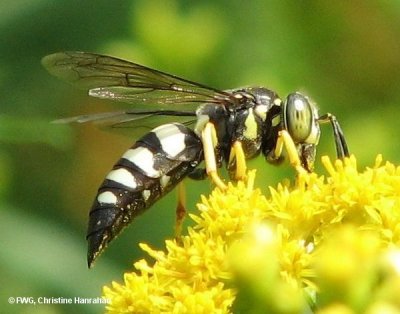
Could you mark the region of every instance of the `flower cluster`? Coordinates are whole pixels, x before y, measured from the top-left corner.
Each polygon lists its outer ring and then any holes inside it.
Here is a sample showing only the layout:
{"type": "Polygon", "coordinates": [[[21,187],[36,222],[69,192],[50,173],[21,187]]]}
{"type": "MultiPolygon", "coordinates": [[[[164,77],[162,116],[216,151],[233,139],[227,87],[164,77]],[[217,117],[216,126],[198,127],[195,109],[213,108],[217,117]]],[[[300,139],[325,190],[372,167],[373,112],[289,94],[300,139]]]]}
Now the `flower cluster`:
{"type": "Polygon", "coordinates": [[[398,313],[400,309],[398,294],[400,290],[400,169],[387,161],[384,165],[379,155],[373,167],[358,172],[356,161],[353,156],[342,161],[331,162],[326,156],[321,159],[329,175],[325,178],[314,173],[301,173],[294,184],[279,184],[277,188],[270,187],[268,197],[254,186],[255,171],[249,171],[247,181],[229,185],[226,191],[214,190],[209,198],[203,197],[198,207],[200,214],[190,216],[195,223],[179,241],[167,240],[165,251],[155,251],[145,244],[141,244],[142,249],[155,260],[151,265],[143,259],[134,264],[135,271],[124,274],[124,284],[113,282],[111,286],[104,287],[104,296],[112,301],[107,307],[107,313],[297,313],[308,311],[318,313],[351,313],[355,312],[372,313],[398,313]]]}

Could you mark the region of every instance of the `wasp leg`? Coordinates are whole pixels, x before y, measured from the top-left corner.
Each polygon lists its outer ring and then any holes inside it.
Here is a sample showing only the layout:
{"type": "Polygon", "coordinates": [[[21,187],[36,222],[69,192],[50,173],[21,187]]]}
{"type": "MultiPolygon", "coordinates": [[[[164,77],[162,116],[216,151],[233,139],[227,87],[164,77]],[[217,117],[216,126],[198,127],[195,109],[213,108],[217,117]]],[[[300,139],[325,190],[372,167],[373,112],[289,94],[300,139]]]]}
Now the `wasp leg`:
{"type": "Polygon", "coordinates": [[[297,150],[292,138],[286,130],[282,130],[278,132],[278,137],[274,152],[274,158],[278,158],[282,155],[283,146],[285,146],[288,156],[291,165],[295,168],[298,173],[306,173],[306,171],[302,166],[297,150]]]}
{"type": "Polygon", "coordinates": [[[228,165],[232,166],[236,166],[236,169],[234,177],[235,180],[245,180],[246,178],[246,168],[247,170],[245,156],[242,145],[240,141],[235,141],[231,148],[228,165]]]}
{"type": "Polygon", "coordinates": [[[332,126],[334,135],[336,149],[337,155],[338,158],[342,159],[345,157],[349,157],[349,152],[347,144],[342,130],[339,123],[334,115],[328,113],[319,117],[318,120],[321,123],[325,123],[330,122],[332,126]]]}
{"type": "Polygon", "coordinates": [[[188,174],[188,176],[189,178],[195,180],[203,180],[207,178],[207,173],[205,168],[197,168],[188,174]]]}
{"type": "Polygon", "coordinates": [[[214,149],[218,141],[215,128],[212,123],[208,122],[202,131],[201,136],[203,145],[204,155],[204,159],[206,167],[206,171],[208,175],[212,180],[219,188],[223,190],[227,189],[227,186],[223,182],[218,175],[217,170],[216,160],[215,153],[214,149]]]}
{"type": "Polygon", "coordinates": [[[175,237],[178,241],[181,235],[183,222],[186,215],[186,196],[184,184],[182,182],[178,184],[177,192],[178,190],[178,200],[176,210],[175,234],[175,237]]]}

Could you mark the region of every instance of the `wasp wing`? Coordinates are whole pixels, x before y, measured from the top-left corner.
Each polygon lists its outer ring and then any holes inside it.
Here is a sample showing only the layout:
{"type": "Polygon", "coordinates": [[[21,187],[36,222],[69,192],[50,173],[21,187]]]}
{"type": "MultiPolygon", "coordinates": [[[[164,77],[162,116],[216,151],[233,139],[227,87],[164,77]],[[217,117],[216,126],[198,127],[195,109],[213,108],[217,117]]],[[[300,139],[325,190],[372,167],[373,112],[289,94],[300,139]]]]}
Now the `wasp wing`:
{"type": "Polygon", "coordinates": [[[42,64],[49,72],[55,76],[89,90],[89,95],[96,97],[112,99],[138,105],[142,104],[151,105],[177,105],[182,104],[187,105],[191,104],[197,106],[201,103],[236,104],[238,100],[230,93],[216,89],[156,70],[131,62],[108,56],[83,52],[60,52],[46,56],[42,60],[42,64]]]}
{"type": "Polygon", "coordinates": [[[81,123],[92,122],[99,126],[100,128],[115,131],[130,136],[140,137],[158,126],[171,122],[171,121],[183,124],[191,128],[196,123],[196,114],[193,112],[175,111],[169,110],[138,111],[128,110],[130,111],[108,112],[98,113],[65,118],[53,121],[53,123],[74,123],[72,122],[81,123]]]}

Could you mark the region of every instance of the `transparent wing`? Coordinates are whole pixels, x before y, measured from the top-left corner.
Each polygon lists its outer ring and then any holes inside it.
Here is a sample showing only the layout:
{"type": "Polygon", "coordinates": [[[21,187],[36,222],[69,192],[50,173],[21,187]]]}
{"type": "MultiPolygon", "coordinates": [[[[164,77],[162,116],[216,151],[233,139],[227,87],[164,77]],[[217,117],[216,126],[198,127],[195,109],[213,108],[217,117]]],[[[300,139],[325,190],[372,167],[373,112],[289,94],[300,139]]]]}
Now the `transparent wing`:
{"type": "Polygon", "coordinates": [[[61,119],[53,121],[53,123],[71,123],[75,122],[80,123],[92,122],[98,125],[100,128],[114,131],[131,136],[139,137],[149,132],[154,128],[167,123],[176,122],[181,123],[189,127],[192,127],[196,121],[196,116],[194,112],[189,112],[166,110],[162,111],[158,110],[150,111],[134,111],[107,112],[87,115],[83,115],[61,119]]]}
{"type": "Polygon", "coordinates": [[[89,90],[89,95],[96,97],[112,99],[138,105],[146,104],[145,109],[149,105],[193,105],[197,106],[201,103],[231,104],[235,105],[239,102],[231,93],[219,90],[172,75],[131,62],[108,56],[82,52],[61,52],[46,56],[42,60],[43,66],[53,75],[67,81],[89,90]]]}

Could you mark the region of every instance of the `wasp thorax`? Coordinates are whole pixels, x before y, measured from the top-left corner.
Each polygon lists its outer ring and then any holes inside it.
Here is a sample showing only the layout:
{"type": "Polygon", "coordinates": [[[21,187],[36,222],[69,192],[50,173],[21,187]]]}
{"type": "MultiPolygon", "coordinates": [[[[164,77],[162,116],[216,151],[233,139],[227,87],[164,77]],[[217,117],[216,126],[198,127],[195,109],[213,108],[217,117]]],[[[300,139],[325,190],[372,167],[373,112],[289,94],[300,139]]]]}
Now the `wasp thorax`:
{"type": "Polygon", "coordinates": [[[313,114],[313,110],[309,101],[308,98],[296,92],[296,93],[289,94],[283,106],[282,114],[285,128],[289,133],[294,141],[294,142],[298,143],[305,142],[310,135],[312,131],[313,120],[314,120],[313,114]]]}
{"type": "Polygon", "coordinates": [[[222,106],[217,106],[213,104],[203,104],[198,107],[196,111],[197,120],[196,125],[194,129],[195,133],[199,135],[204,128],[209,121],[218,126],[219,124],[223,125],[228,115],[226,109],[222,106]]]}

